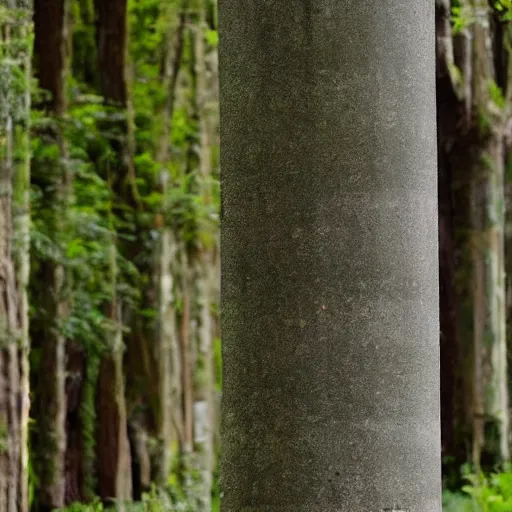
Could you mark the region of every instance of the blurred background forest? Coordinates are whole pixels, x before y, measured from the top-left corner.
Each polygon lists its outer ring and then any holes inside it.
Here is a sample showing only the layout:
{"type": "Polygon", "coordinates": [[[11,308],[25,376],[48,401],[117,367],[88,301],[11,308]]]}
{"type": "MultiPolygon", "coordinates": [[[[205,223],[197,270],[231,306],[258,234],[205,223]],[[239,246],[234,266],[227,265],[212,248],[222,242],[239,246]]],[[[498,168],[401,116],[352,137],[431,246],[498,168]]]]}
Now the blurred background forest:
{"type": "MultiPolygon", "coordinates": [[[[0,512],[101,509],[218,511],[219,410],[222,374],[219,317],[219,174],[218,21],[216,0],[0,0],[0,512]]],[[[512,0],[436,0],[440,255],[442,448],[446,511],[512,511],[510,392],[512,388],[512,279],[512,174],[512,0]]]]}

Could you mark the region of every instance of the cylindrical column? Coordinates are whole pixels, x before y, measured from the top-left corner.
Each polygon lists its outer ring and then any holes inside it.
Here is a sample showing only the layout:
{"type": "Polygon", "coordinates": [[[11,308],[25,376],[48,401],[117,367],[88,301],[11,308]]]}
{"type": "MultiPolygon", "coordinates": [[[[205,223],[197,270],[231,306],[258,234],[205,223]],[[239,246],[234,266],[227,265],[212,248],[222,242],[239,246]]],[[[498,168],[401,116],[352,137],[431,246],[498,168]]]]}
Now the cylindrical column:
{"type": "Polygon", "coordinates": [[[441,512],[439,377],[438,273],[434,2],[427,0],[220,0],[221,155],[222,173],[222,322],[224,356],[222,489],[224,512],[441,512]]]}

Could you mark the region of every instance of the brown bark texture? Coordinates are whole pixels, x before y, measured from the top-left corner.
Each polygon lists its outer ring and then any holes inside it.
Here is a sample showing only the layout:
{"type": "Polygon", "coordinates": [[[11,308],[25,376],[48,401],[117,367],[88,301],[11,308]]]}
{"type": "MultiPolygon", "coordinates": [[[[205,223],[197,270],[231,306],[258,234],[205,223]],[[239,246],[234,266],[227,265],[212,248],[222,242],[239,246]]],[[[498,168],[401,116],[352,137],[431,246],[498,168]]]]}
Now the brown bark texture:
{"type": "Polygon", "coordinates": [[[25,0],[12,0],[5,5],[0,25],[0,74],[2,78],[2,89],[0,95],[0,512],[26,512],[28,499],[27,490],[26,446],[21,444],[26,442],[28,401],[27,373],[28,369],[26,332],[28,323],[25,284],[20,274],[21,265],[18,252],[14,245],[15,238],[28,224],[19,225],[19,209],[27,208],[24,202],[27,196],[29,164],[28,159],[17,157],[17,151],[22,149],[26,157],[30,114],[30,98],[25,89],[29,83],[24,83],[21,93],[15,86],[14,79],[16,72],[26,79],[30,73],[29,25],[31,14],[31,3],[25,0]]]}
{"type": "MultiPolygon", "coordinates": [[[[61,329],[70,311],[68,292],[70,286],[68,273],[62,262],[48,260],[42,263],[42,276],[48,287],[48,293],[43,306],[47,313],[46,321],[41,327],[39,345],[42,351],[42,360],[37,377],[38,390],[36,394],[35,408],[37,420],[41,426],[35,437],[34,447],[38,464],[38,476],[40,483],[38,502],[41,507],[49,509],[63,507],[66,503],[67,402],[66,391],[66,339],[61,329]]],[[[35,37],[34,43],[36,74],[44,99],[38,107],[44,110],[50,122],[44,134],[45,142],[58,146],[58,157],[49,166],[42,169],[42,173],[48,175],[48,186],[45,190],[45,199],[55,213],[50,221],[58,244],[62,242],[67,228],[66,220],[70,191],[67,145],[62,127],[67,107],[67,85],[69,61],[69,0],[34,0],[35,15],[34,19],[35,37]]]]}

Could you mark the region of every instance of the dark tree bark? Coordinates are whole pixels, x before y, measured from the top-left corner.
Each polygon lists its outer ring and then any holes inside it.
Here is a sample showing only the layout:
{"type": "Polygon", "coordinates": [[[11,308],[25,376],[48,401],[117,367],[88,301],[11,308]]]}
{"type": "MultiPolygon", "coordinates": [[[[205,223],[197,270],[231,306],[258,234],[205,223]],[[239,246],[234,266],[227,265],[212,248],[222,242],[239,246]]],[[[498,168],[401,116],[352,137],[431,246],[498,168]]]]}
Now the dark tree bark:
{"type": "Polygon", "coordinates": [[[126,77],[127,13],[127,0],[112,0],[107,2],[102,0],[94,0],[97,15],[96,32],[98,59],[101,89],[106,101],[117,104],[122,107],[126,107],[127,99],[126,77]]]}
{"type": "Polygon", "coordinates": [[[66,441],[65,468],[65,500],[66,506],[76,502],[85,502],[88,498],[85,487],[84,447],[83,430],[83,420],[80,409],[84,398],[84,382],[87,372],[87,360],[85,350],[78,343],[71,341],[67,344],[66,355],[67,353],[66,378],[66,441]]]}
{"type": "MultiPolygon", "coordinates": [[[[113,241],[111,253],[112,302],[106,306],[115,331],[107,342],[108,350],[101,363],[99,373],[98,406],[98,441],[97,445],[98,477],[100,497],[104,499],[116,499],[122,503],[132,498],[131,456],[128,435],[128,418],[125,393],[125,379],[123,369],[124,340],[122,331],[126,310],[118,290],[120,281],[119,270],[117,266],[117,253],[126,250],[118,239],[113,241]]],[[[94,0],[97,18],[96,35],[100,85],[106,106],[110,109],[101,127],[108,138],[115,157],[115,162],[107,171],[106,179],[110,182],[114,214],[125,216],[125,207],[135,207],[134,178],[129,113],[127,75],[127,0],[116,0],[109,2],[94,0]]],[[[132,261],[132,253],[127,258],[132,261]]]]}
{"type": "Polygon", "coordinates": [[[39,88],[50,94],[45,99],[44,103],[50,113],[62,116],[67,108],[66,77],[68,54],[68,29],[67,0],[34,0],[34,19],[35,35],[34,46],[36,74],[38,81],[39,88]]]}
{"type": "MultiPolygon", "coordinates": [[[[66,432],[66,340],[61,328],[70,311],[69,296],[69,278],[62,262],[48,260],[42,262],[40,277],[47,286],[48,291],[39,307],[46,312],[36,337],[36,344],[41,349],[42,359],[38,373],[34,409],[36,419],[40,427],[34,439],[34,449],[39,484],[37,501],[42,510],[50,510],[65,506],[67,437],[66,432]]],[[[58,146],[58,157],[50,163],[36,162],[38,176],[43,176],[42,186],[48,211],[52,212],[49,221],[56,246],[63,246],[68,227],[65,222],[71,190],[70,176],[67,160],[67,149],[62,124],[67,108],[67,96],[66,92],[69,60],[69,6],[67,0],[34,0],[35,39],[34,43],[36,75],[44,95],[42,103],[37,107],[44,109],[51,121],[39,135],[48,144],[58,146]]]]}
{"type": "Polygon", "coordinates": [[[471,386],[471,378],[467,371],[467,358],[464,354],[470,352],[471,348],[469,344],[462,341],[468,336],[461,336],[460,330],[461,320],[461,306],[464,294],[457,285],[457,268],[463,268],[464,260],[459,257],[461,241],[456,232],[458,219],[457,214],[467,197],[462,193],[462,205],[458,201],[461,195],[457,185],[461,177],[454,165],[453,158],[457,148],[462,152],[468,153],[463,145],[453,145],[454,140],[463,140],[467,126],[465,119],[465,104],[457,95],[452,76],[454,54],[451,27],[449,1],[442,0],[436,2],[436,53],[437,59],[436,74],[438,160],[440,285],[440,336],[441,358],[441,398],[443,474],[448,485],[456,487],[460,484],[460,467],[468,460],[471,435],[470,427],[471,423],[470,405],[467,401],[467,386],[471,386]]]}
{"type": "Polygon", "coordinates": [[[439,396],[439,320],[437,192],[436,174],[434,6],[429,0],[376,2],[368,0],[344,3],[326,0],[287,3],[235,0],[220,3],[220,52],[222,171],[222,312],[224,353],[223,428],[223,511],[305,512],[389,510],[441,511],[439,396]]]}

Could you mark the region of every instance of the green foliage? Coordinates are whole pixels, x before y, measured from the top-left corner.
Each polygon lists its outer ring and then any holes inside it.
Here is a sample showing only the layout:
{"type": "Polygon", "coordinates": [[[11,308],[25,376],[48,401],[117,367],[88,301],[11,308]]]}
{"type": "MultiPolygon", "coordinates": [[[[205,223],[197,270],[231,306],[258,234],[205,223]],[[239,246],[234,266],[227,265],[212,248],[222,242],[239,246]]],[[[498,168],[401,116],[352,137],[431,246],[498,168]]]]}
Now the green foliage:
{"type": "MultiPolygon", "coordinates": [[[[186,502],[183,497],[179,498],[171,488],[165,490],[159,489],[153,486],[149,492],[143,494],[142,501],[123,504],[126,512],[194,512],[196,510],[192,504],[186,502]]],[[[74,503],[67,507],[59,510],[55,512],[115,512],[117,506],[105,507],[99,500],[95,500],[88,504],[80,503],[74,503]]],[[[220,509],[217,501],[212,507],[212,512],[219,512],[220,509]]]]}
{"type": "Polygon", "coordinates": [[[218,31],[216,30],[208,30],[206,33],[206,38],[207,44],[213,47],[217,47],[219,43],[219,38],[218,31]]]}
{"type": "Polygon", "coordinates": [[[5,149],[5,128],[7,124],[7,118],[10,117],[14,126],[28,124],[29,113],[25,101],[25,94],[31,84],[27,83],[26,64],[31,54],[33,39],[31,28],[31,17],[29,9],[20,9],[8,8],[3,4],[0,8],[0,31],[4,31],[9,26],[10,39],[0,38],[0,157],[5,149]]]}
{"type": "Polygon", "coordinates": [[[505,109],[506,104],[506,100],[502,88],[497,85],[495,81],[491,81],[489,85],[489,92],[491,99],[496,106],[501,110],[505,109]]]}
{"type": "Polygon", "coordinates": [[[58,509],[62,512],[103,512],[105,509],[102,504],[99,500],[94,500],[93,502],[88,504],[76,503],[71,504],[69,507],[62,509],[58,509]]]}
{"type": "MultiPolygon", "coordinates": [[[[44,274],[47,264],[62,264],[67,278],[63,293],[68,301],[69,313],[55,327],[82,350],[86,361],[80,397],[79,420],[83,444],[82,463],[85,493],[91,505],[73,504],[67,511],[82,512],[104,511],[104,505],[93,500],[96,488],[95,465],[96,410],[95,405],[99,364],[114,326],[106,308],[114,293],[147,329],[158,322],[158,300],[147,298],[155,295],[153,273],[162,227],[170,227],[190,251],[213,246],[219,222],[218,148],[212,148],[213,177],[206,179],[199,172],[200,138],[197,106],[195,101],[194,34],[198,7],[179,0],[128,0],[128,12],[130,31],[131,113],[103,105],[103,98],[97,95],[98,86],[93,0],[74,0],[71,4],[72,26],[72,71],[68,85],[69,107],[64,119],[49,118],[45,112],[34,111],[32,116],[31,257],[30,311],[34,345],[31,355],[32,374],[40,370],[40,350],[37,332],[53,318],[46,300],[48,281],[44,274]],[[138,205],[128,204],[120,191],[125,183],[115,182],[126,161],[118,146],[128,146],[127,127],[133,113],[135,143],[129,154],[135,171],[138,205]],[[177,33],[182,14],[186,15],[180,63],[172,63],[176,76],[175,90],[171,91],[165,73],[165,64],[179,43],[169,36],[177,33]],[[162,144],[169,148],[165,159],[159,155],[162,144]],[[208,200],[202,192],[206,187],[210,192],[208,200]],[[70,187],[62,193],[63,181],[70,187]],[[113,280],[113,266],[118,274],[113,280]]],[[[131,506],[129,510],[194,510],[192,497],[184,495],[181,478],[170,479],[167,489],[155,489],[144,495],[142,502],[131,506]]],[[[208,48],[218,45],[218,33],[210,27],[204,35],[208,48]]],[[[220,340],[215,340],[218,385],[220,390],[220,340]]],[[[35,90],[34,100],[45,97],[44,91],[35,90]]],[[[38,485],[36,463],[33,477],[34,487],[38,485]]],[[[178,464],[173,470],[175,477],[183,470],[178,464]]],[[[176,306],[179,310],[180,292],[176,290],[176,306]]],[[[147,346],[147,352],[152,358],[152,346],[147,346]]],[[[143,332],[151,340],[150,330],[143,332]]],[[[123,326],[128,332],[131,324],[123,326]]]]}
{"type": "Polygon", "coordinates": [[[448,491],[443,491],[443,512],[475,512],[475,506],[473,502],[470,497],[464,495],[459,493],[455,493],[448,491]]]}
{"type": "MultiPolygon", "coordinates": [[[[114,236],[108,223],[108,212],[110,208],[110,201],[105,183],[95,172],[93,167],[84,157],[84,148],[79,146],[88,138],[82,137],[80,121],[68,127],[67,134],[70,143],[68,169],[73,181],[72,202],[63,206],[66,210],[66,219],[60,229],[56,229],[56,222],[64,222],[56,217],[56,189],[59,177],[52,176],[52,171],[62,167],[60,150],[56,144],[48,144],[44,135],[34,138],[33,151],[32,207],[33,215],[31,237],[32,273],[37,273],[44,262],[55,262],[66,266],[73,284],[71,295],[72,310],[65,324],[60,326],[68,338],[81,340],[88,347],[101,344],[104,337],[103,330],[108,327],[108,321],[101,309],[104,301],[113,295],[108,277],[110,259],[108,248],[114,236]]],[[[43,322],[47,312],[43,308],[33,312],[33,321],[37,323],[39,317],[43,322]]]]}
{"type": "MultiPolygon", "coordinates": [[[[125,503],[124,507],[127,512],[195,512],[194,504],[187,503],[185,496],[176,488],[171,486],[165,489],[160,489],[153,485],[150,490],[143,494],[141,501],[129,503],[125,503]]],[[[116,506],[106,507],[97,499],[88,504],[80,503],[74,503],[67,507],[59,510],[58,512],[113,512],[118,509],[116,506]]],[[[213,508],[212,512],[217,512],[219,508],[213,508]]]]}
{"type": "Polygon", "coordinates": [[[73,52],[71,81],[74,85],[74,92],[81,88],[93,91],[96,87],[98,83],[98,78],[96,70],[96,49],[94,25],[94,13],[93,0],[74,0],[71,4],[71,13],[73,28],[72,34],[73,46],[73,52]]]}
{"type": "MultiPolygon", "coordinates": [[[[55,325],[66,337],[79,345],[85,354],[86,365],[79,413],[83,444],[83,456],[84,494],[90,498],[94,496],[95,484],[94,469],[96,421],[95,399],[97,374],[101,355],[108,345],[109,333],[113,328],[111,319],[106,315],[105,304],[110,301],[114,291],[111,278],[111,250],[115,236],[111,221],[112,199],[107,182],[97,171],[94,158],[101,160],[109,151],[104,134],[98,129],[97,120],[103,118],[103,106],[92,99],[90,103],[80,104],[71,110],[69,121],[64,122],[46,117],[43,112],[34,112],[32,146],[32,182],[31,201],[32,213],[31,236],[31,330],[35,332],[53,319],[46,298],[48,284],[43,275],[47,264],[58,264],[64,267],[67,278],[66,286],[62,291],[70,306],[68,315],[55,325]],[[67,154],[65,159],[57,140],[59,131],[67,140],[67,154]],[[73,185],[64,189],[66,181],[73,185]]],[[[37,336],[32,336],[36,342],[31,353],[32,374],[38,374],[40,350],[37,345],[37,336]]],[[[133,267],[117,254],[119,266],[125,274],[131,272],[133,267]]],[[[117,294],[131,298],[136,292],[118,287],[117,294]]],[[[41,459],[34,468],[36,484],[38,467],[45,462],[41,459]]]]}
{"type": "Polygon", "coordinates": [[[500,20],[504,21],[512,21],[512,0],[495,0],[494,7],[497,12],[501,14],[500,20]]]}
{"type": "Polygon", "coordinates": [[[512,510],[512,471],[508,468],[503,472],[489,475],[479,474],[477,475],[468,473],[465,478],[469,483],[461,489],[468,496],[472,497],[472,508],[468,508],[467,504],[463,510],[470,510],[476,512],[507,512],[512,510]]]}
{"type": "Polygon", "coordinates": [[[8,447],[8,428],[7,423],[5,418],[1,418],[0,421],[0,455],[7,453],[8,447]]]}
{"type": "Polygon", "coordinates": [[[192,506],[187,502],[185,497],[179,488],[179,487],[169,485],[166,489],[160,489],[155,486],[153,486],[151,490],[143,495],[142,500],[144,511],[151,512],[163,512],[167,511],[194,512],[192,506]]]}
{"type": "MultiPolygon", "coordinates": [[[[470,3],[457,0],[453,1],[451,10],[452,14],[452,27],[455,35],[460,33],[469,26],[477,21],[475,14],[474,9],[470,3]]],[[[494,10],[499,14],[501,22],[507,22],[512,20],[512,0],[494,0],[494,10]]]]}
{"type": "Polygon", "coordinates": [[[452,5],[451,11],[452,13],[452,26],[454,34],[459,34],[475,20],[470,9],[467,5],[456,0],[452,5]]]}

